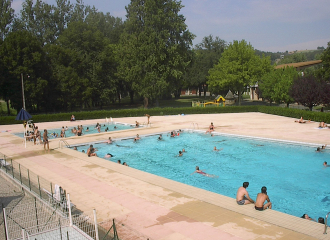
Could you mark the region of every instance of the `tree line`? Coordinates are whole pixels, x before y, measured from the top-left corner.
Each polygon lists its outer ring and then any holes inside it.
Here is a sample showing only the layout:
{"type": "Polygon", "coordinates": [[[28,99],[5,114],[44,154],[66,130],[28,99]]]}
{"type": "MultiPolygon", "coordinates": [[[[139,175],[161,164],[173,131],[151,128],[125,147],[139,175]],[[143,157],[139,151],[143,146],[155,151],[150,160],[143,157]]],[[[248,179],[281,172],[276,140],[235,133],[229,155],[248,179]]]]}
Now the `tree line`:
{"type": "MultiPolygon", "coordinates": [[[[157,105],[159,100],[169,98],[173,95],[178,98],[183,88],[198,88],[200,93],[210,90],[213,94],[226,93],[229,89],[240,97],[249,85],[253,85],[259,82],[261,86],[266,86],[267,74],[274,74],[270,55],[267,57],[254,49],[251,44],[243,40],[227,43],[218,37],[210,35],[203,38],[202,42],[193,47],[192,42],[195,36],[189,30],[185,22],[185,17],[179,13],[183,7],[180,1],[173,0],[145,1],[132,0],[126,8],[126,21],[99,11],[93,6],[84,5],[83,0],[76,0],[75,4],[71,4],[69,0],[57,0],[54,6],[39,0],[24,0],[20,14],[16,15],[11,7],[12,0],[0,0],[0,12],[2,17],[0,21],[0,97],[6,101],[9,109],[9,104],[18,111],[22,106],[22,79],[24,84],[26,108],[32,112],[56,112],[105,107],[112,103],[120,101],[124,97],[130,97],[131,103],[137,98],[143,100],[146,108],[151,104],[157,105]]],[[[326,79],[329,74],[329,47],[320,55],[324,63],[322,70],[318,70],[317,79],[326,79]]],[[[267,100],[288,102],[285,98],[274,97],[272,91],[268,92],[263,88],[262,93],[267,100]]]]}

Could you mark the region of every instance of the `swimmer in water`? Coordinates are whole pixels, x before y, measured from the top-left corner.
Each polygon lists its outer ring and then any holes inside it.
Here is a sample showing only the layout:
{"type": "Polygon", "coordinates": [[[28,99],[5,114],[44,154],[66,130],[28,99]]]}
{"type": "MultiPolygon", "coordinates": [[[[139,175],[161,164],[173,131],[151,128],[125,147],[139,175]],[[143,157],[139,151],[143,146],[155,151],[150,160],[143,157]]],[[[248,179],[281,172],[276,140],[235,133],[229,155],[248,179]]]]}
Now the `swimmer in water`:
{"type": "Polygon", "coordinates": [[[215,145],[213,151],[214,151],[218,152],[222,150],[224,148],[218,149],[217,149],[215,145]]]}
{"type": "Polygon", "coordinates": [[[158,138],[158,140],[163,140],[162,135],[161,133],[158,138]]]}
{"type": "Polygon", "coordinates": [[[179,151],[179,155],[176,156],[180,157],[183,156],[182,151],[179,151]]]}
{"type": "Polygon", "coordinates": [[[113,157],[113,155],[109,153],[108,153],[103,157],[105,158],[109,158],[113,157]]]}
{"type": "Polygon", "coordinates": [[[138,140],[140,140],[139,134],[138,133],[134,139],[134,143],[135,142],[138,140]]]}
{"type": "Polygon", "coordinates": [[[218,176],[210,174],[208,174],[205,172],[203,171],[205,170],[200,170],[198,166],[196,166],[196,170],[192,173],[191,174],[191,175],[195,173],[198,173],[204,176],[205,176],[213,178],[218,178],[218,176]]]}
{"type": "Polygon", "coordinates": [[[328,165],[326,161],[323,163],[324,168],[329,167],[330,167],[330,165],[328,165]]]}

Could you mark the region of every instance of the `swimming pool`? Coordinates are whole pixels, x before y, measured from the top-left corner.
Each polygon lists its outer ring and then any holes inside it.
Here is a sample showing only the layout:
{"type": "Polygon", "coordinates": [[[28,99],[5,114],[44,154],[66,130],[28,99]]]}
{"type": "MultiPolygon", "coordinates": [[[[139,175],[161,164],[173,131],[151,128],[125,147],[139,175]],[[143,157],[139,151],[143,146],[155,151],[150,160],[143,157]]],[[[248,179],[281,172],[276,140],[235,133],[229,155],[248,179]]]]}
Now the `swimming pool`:
{"type": "MultiPolygon", "coordinates": [[[[122,123],[117,123],[115,122],[111,124],[99,124],[101,125],[100,132],[104,132],[108,128],[107,132],[124,130],[131,129],[135,126],[133,125],[122,123]]],[[[98,133],[96,126],[97,123],[90,125],[83,125],[83,132],[82,130],[83,135],[95,134],[98,133]],[[86,131],[88,127],[89,131],[86,131]]],[[[53,129],[47,129],[49,138],[51,139],[54,138],[53,133],[57,133],[60,138],[61,128],[55,128],[53,129]]],[[[75,127],[77,130],[78,125],[80,126],[79,122],[78,124],[77,122],[77,126],[71,126],[69,127],[63,126],[68,129],[65,133],[65,137],[69,137],[76,136],[75,134],[70,131],[75,127]]],[[[13,134],[22,138],[24,137],[24,133],[22,132],[18,132],[20,133],[15,133],[13,134]]],[[[44,129],[39,129],[41,133],[41,137],[43,135],[44,129]]],[[[30,130],[32,131],[31,127],[30,130]]]]}
{"type": "MultiPolygon", "coordinates": [[[[231,197],[235,198],[237,190],[245,180],[251,183],[248,189],[251,198],[255,199],[262,186],[267,186],[269,196],[273,204],[273,209],[299,217],[306,213],[315,219],[325,216],[330,207],[330,191],[328,187],[330,168],[323,168],[322,163],[329,160],[330,154],[329,149],[322,152],[315,152],[316,146],[302,145],[285,142],[266,141],[261,139],[243,138],[221,135],[210,136],[209,134],[184,132],[178,137],[172,138],[167,134],[163,134],[163,140],[159,141],[157,135],[142,137],[137,143],[130,139],[117,140],[112,144],[97,143],[93,146],[98,149],[97,153],[101,158],[109,152],[115,156],[109,160],[115,162],[119,159],[134,168],[183,183],[231,197]],[[197,174],[190,175],[195,169],[196,165],[209,174],[219,175],[219,178],[210,178],[197,174]],[[181,158],[177,156],[179,151],[183,149],[187,150],[181,158]],[[222,150],[218,152],[213,151],[214,146],[222,150]]],[[[88,145],[78,147],[78,149],[87,151],[88,145]]]]}

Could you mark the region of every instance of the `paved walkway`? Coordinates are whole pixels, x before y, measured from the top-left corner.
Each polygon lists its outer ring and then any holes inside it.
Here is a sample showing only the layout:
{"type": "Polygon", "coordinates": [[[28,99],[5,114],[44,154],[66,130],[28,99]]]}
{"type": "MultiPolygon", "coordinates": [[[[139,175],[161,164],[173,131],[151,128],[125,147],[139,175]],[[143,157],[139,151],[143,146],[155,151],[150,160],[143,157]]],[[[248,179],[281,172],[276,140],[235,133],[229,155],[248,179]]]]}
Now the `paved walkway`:
{"type": "MultiPolygon", "coordinates": [[[[59,138],[50,141],[51,151],[44,151],[42,146],[28,143],[25,150],[22,139],[10,133],[22,131],[22,124],[17,125],[0,126],[0,153],[4,154],[41,176],[60,185],[70,193],[70,198],[81,210],[90,212],[94,207],[97,211],[98,220],[103,221],[113,218],[122,226],[122,231],[128,230],[136,233],[134,238],[127,235],[125,239],[137,239],[137,234],[143,239],[149,238],[155,240],[245,239],[330,239],[330,235],[323,235],[324,226],[320,224],[271,210],[260,212],[254,210],[252,205],[238,206],[234,199],[193,187],[94,157],[88,157],[84,154],[65,148],[60,148],[59,138]]],[[[105,141],[110,135],[113,139],[121,137],[131,137],[139,133],[140,135],[193,127],[205,130],[212,121],[218,132],[251,136],[330,145],[330,129],[317,129],[319,123],[309,123],[303,124],[293,123],[295,119],[259,113],[237,113],[233,114],[217,114],[161,116],[151,116],[151,127],[104,133],[81,137],[74,137],[65,139],[70,144],[89,142],[105,141]]],[[[38,123],[39,129],[91,124],[98,122],[105,123],[104,119],[86,121],[38,123]]],[[[113,121],[134,124],[136,120],[142,123],[147,121],[145,116],[134,118],[117,118],[113,121]]]]}

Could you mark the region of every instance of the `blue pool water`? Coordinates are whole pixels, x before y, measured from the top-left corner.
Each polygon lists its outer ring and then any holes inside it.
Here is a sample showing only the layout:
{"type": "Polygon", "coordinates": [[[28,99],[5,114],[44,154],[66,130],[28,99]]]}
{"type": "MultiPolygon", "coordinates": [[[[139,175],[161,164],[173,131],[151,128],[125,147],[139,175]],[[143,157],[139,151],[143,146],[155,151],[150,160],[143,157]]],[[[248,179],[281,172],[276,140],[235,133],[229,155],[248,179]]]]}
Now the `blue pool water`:
{"type": "MultiPolygon", "coordinates": [[[[108,130],[107,132],[124,130],[133,128],[132,126],[128,124],[115,123],[113,124],[101,124],[101,128],[100,130],[101,132],[105,132],[105,129],[108,128],[108,130]]],[[[83,125],[83,135],[93,134],[98,133],[98,130],[96,128],[96,123],[92,125],[83,125]],[[87,127],[89,128],[89,131],[86,131],[87,127]]],[[[56,128],[54,129],[47,129],[49,138],[53,138],[52,133],[57,133],[60,138],[61,128],[56,128]]],[[[71,137],[76,135],[70,131],[75,127],[76,127],[77,130],[78,125],[77,123],[77,126],[76,126],[68,127],[68,129],[65,133],[66,138],[67,137],[71,137]]],[[[23,138],[24,137],[24,133],[22,132],[20,133],[13,133],[16,135],[23,138]]],[[[45,129],[41,129],[39,128],[42,137],[44,130],[45,129]]],[[[30,129],[31,131],[33,130],[31,129],[30,129]]]]}
{"type": "MultiPolygon", "coordinates": [[[[245,180],[251,183],[247,189],[251,198],[255,199],[262,186],[267,186],[268,194],[273,205],[272,209],[300,217],[305,213],[313,218],[324,217],[330,209],[330,193],[329,182],[330,168],[323,168],[323,161],[330,161],[330,151],[315,152],[316,147],[295,145],[284,143],[217,135],[212,137],[208,134],[192,133],[184,132],[178,137],[172,138],[165,134],[162,141],[157,140],[158,135],[143,137],[135,144],[132,139],[118,140],[111,144],[100,143],[93,146],[98,149],[97,153],[99,157],[103,157],[108,152],[115,156],[109,160],[115,162],[119,159],[123,162],[127,162],[129,166],[143,171],[224,195],[235,198],[237,190],[245,180]],[[195,169],[197,165],[207,173],[218,175],[220,178],[210,178],[197,174],[190,175],[195,169]],[[183,149],[187,150],[182,157],[177,157],[179,151],[183,149]],[[213,151],[214,146],[222,150],[218,152],[213,151]]],[[[79,151],[83,150],[87,151],[88,145],[78,147],[79,151]]]]}

